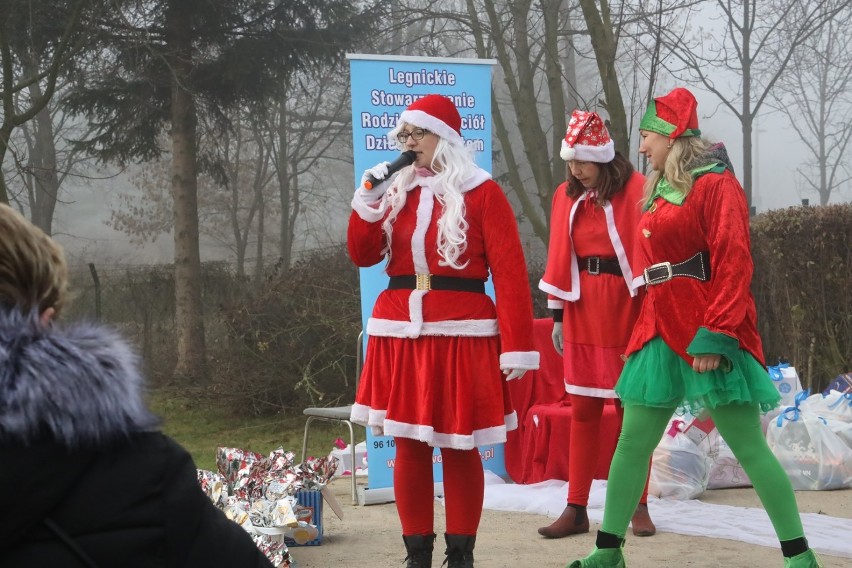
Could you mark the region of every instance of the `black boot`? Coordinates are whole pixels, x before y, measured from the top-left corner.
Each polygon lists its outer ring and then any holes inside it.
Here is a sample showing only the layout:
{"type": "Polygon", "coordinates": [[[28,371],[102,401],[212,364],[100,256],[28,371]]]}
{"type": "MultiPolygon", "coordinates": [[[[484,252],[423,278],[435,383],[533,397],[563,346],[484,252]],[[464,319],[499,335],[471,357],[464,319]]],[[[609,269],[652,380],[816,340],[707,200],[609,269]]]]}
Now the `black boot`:
{"type": "Polygon", "coordinates": [[[431,568],[432,555],[436,534],[429,535],[417,535],[403,536],[404,541],[407,553],[406,560],[406,568],[431,568]]]}
{"type": "Polygon", "coordinates": [[[459,535],[445,534],[445,538],[447,545],[446,553],[447,557],[443,564],[448,564],[448,568],[474,568],[474,559],[473,550],[475,545],[476,535],[459,535]]]}

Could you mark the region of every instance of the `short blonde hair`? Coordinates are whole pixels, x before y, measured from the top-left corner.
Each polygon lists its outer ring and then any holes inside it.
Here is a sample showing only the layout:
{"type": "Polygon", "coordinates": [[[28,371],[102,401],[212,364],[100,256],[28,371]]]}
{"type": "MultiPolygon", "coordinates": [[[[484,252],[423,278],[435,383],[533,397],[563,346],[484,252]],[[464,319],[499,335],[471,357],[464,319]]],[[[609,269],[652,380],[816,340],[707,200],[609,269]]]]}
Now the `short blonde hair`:
{"type": "Polygon", "coordinates": [[[37,310],[39,314],[52,307],[59,313],[67,301],[68,270],[62,249],[54,240],[8,205],[0,204],[0,303],[7,309],[17,308],[26,313],[37,310]]]}

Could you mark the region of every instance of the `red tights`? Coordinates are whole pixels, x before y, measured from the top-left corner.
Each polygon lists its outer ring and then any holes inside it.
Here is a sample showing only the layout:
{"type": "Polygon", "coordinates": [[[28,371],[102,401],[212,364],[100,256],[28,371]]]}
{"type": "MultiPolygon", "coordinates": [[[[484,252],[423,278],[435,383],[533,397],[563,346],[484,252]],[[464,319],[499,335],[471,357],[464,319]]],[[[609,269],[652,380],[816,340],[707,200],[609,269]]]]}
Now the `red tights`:
{"type": "MultiPolygon", "coordinates": [[[[597,468],[600,431],[605,399],[597,397],[593,397],[571,394],[570,397],[572,410],[569,446],[569,480],[568,503],[581,506],[587,506],[592,482],[597,468]]],[[[648,479],[639,503],[647,503],[648,479]]],[[[623,409],[617,400],[616,408],[620,422],[623,417],[623,409]]]]}
{"type": "MultiPolygon", "coordinates": [[[[406,438],[395,437],[396,455],[394,469],[394,493],[399,516],[401,521],[403,536],[434,534],[434,507],[433,448],[423,442],[406,438]]],[[[441,448],[446,517],[446,534],[476,535],[480,520],[484,496],[484,473],[478,449],[460,450],[441,448]]]]}

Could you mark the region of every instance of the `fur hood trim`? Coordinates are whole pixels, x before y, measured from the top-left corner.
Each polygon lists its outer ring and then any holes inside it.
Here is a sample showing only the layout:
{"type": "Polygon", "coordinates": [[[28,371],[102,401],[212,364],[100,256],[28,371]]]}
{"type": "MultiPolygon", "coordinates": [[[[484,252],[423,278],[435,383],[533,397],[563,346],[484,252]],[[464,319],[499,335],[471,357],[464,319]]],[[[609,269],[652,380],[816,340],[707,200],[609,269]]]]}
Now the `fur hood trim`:
{"type": "Polygon", "coordinates": [[[100,446],[133,433],[158,430],[159,419],[147,410],[142,397],[144,381],[139,371],[138,358],[128,344],[114,332],[102,327],[89,324],[80,324],[63,329],[54,324],[46,326],[40,323],[37,314],[24,315],[17,310],[0,309],[0,442],[30,443],[37,438],[48,437],[69,448],[100,446]]]}

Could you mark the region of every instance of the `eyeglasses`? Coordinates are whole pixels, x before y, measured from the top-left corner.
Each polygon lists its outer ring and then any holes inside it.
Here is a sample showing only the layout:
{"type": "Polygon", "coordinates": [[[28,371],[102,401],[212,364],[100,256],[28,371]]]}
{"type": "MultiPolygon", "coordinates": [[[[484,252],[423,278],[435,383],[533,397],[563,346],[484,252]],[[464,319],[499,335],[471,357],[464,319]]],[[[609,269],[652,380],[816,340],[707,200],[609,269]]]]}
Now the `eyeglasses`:
{"type": "Polygon", "coordinates": [[[420,128],[416,128],[409,132],[400,132],[396,137],[400,144],[405,144],[410,137],[417,141],[422,140],[426,134],[430,132],[428,130],[420,128]]]}

